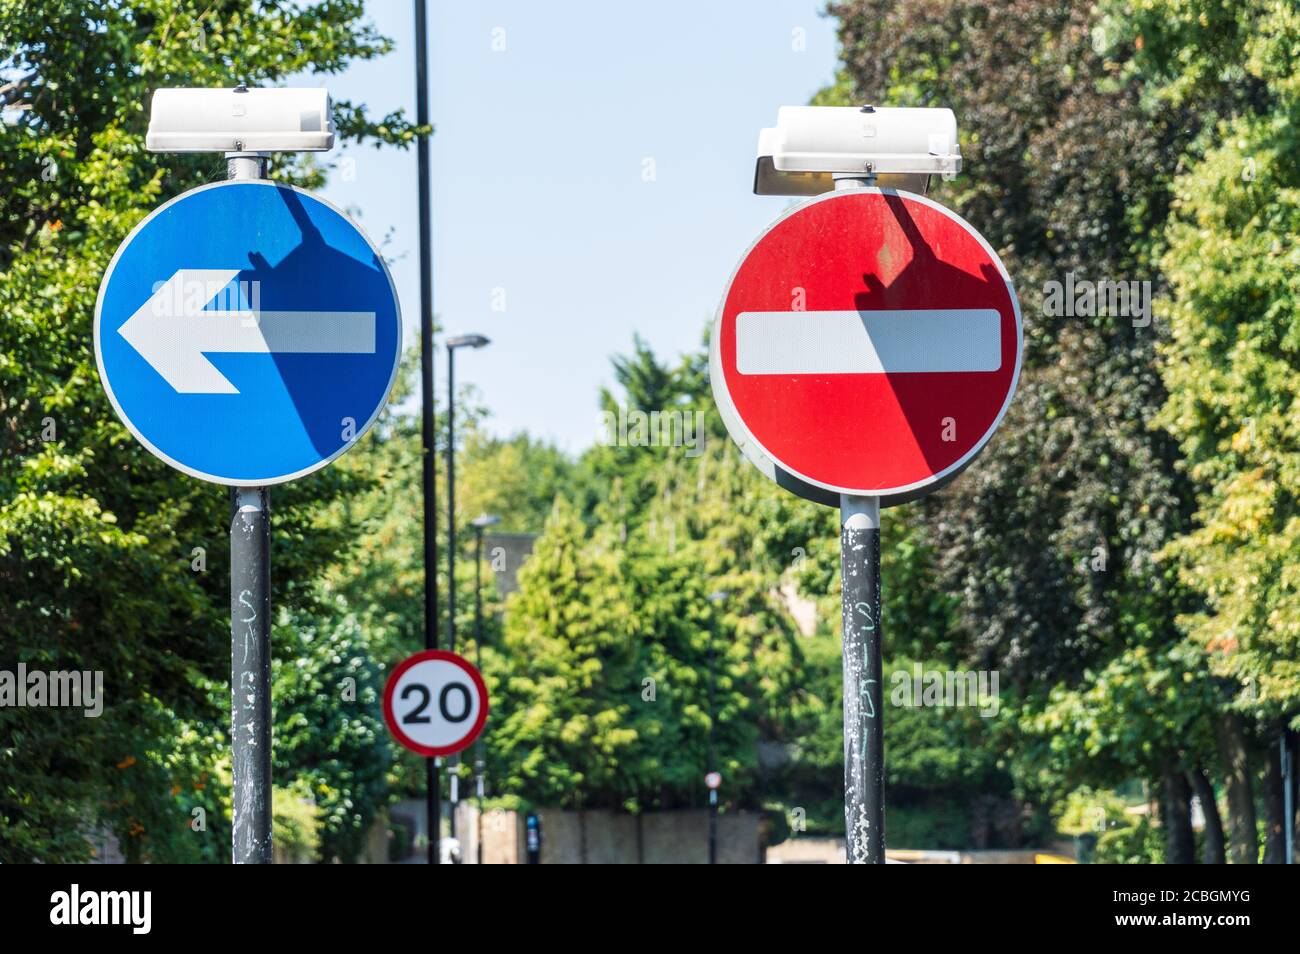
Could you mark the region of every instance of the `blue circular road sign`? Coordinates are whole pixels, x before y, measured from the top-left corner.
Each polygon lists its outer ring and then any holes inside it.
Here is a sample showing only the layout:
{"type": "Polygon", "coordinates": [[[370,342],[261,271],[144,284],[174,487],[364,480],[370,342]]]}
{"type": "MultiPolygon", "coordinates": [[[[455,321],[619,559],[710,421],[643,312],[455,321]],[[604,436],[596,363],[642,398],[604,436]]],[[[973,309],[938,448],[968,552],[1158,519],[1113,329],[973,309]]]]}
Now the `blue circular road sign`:
{"type": "Polygon", "coordinates": [[[142,220],[118,249],[103,279],[95,311],[94,340],[99,373],[111,403],[127,427],[154,455],[187,474],[224,485],[253,486],[281,483],[315,471],[343,453],[369,428],[384,405],[396,375],[401,349],[401,313],[391,277],[379,252],[359,228],[333,205],[300,189],[264,181],[235,181],[202,186],[170,200],[142,220]]]}

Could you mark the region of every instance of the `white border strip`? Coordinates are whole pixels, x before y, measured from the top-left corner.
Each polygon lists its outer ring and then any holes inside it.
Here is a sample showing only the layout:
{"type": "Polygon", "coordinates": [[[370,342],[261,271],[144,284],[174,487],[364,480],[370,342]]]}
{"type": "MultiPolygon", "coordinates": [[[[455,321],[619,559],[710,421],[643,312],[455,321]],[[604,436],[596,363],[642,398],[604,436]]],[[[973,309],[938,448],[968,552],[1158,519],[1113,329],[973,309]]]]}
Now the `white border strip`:
{"type": "Polygon", "coordinates": [[[816,311],[794,312],[743,312],[736,316],[736,366],[740,375],[859,374],[893,374],[947,372],[993,372],[1001,368],[1001,315],[995,309],[949,309],[941,310],[816,311]]]}

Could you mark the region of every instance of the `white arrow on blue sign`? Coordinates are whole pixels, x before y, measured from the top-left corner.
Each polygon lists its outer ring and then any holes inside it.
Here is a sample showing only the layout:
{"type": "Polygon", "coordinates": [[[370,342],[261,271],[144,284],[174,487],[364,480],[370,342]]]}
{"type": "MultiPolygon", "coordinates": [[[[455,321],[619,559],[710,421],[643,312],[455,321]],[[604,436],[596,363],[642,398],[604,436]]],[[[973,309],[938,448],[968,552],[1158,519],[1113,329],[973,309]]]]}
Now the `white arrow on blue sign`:
{"type": "Polygon", "coordinates": [[[189,475],[222,484],[250,487],[280,483],[320,469],[345,451],[368,429],[384,405],[396,375],[401,348],[401,312],[387,265],[364,233],[334,206],[304,191],[264,181],[236,181],[202,186],[163,204],[139,224],[114,255],[100,288],[94,327],[96,358],[105,390],[122,421],[153,454],[189,475]]]}

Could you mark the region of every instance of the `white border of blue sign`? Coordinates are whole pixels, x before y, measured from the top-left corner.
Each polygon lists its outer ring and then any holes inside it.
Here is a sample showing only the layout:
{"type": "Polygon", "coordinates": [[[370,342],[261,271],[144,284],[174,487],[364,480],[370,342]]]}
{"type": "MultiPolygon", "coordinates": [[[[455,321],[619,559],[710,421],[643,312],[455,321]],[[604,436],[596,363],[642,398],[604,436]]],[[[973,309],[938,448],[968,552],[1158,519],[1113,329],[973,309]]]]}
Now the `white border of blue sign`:
{"type": "Polygon", "coordinates": [[[104,274],[96,301],[93,322],[93,333],[95,357],[100,380],[117,416],[134,436],[149,452],[175,469],[195,478],[225,486],[244,487],[267,486],[284,483],[310,474],[328,465],[352,448],[371,428],[389,401],[401,362],[403,330],[400,299],[387,264],[379,250],[363,229],[343,210],[325,198],[299,187],[266,179],[244,179],[216,182],[197,187],[174,197],[156,208],[137,224],[118,247],[104,274]],[[150,221],[174,204],[200,192],[224,187],[249,185],[289,189],[324,205],[339,215],[355,229],[374,254],[388,281],[393,300],[396,323],[396,344],[393,366],[383,400],[353,438],[328,457],[308,467],[291,474],[252,480],[236,480],[202,472],[180,463],[161,451],[142,435],[119,404],[105,372],[101,350],[101,311],[104,295],[119,259],[136,235],[148,225],[150,221]]]}

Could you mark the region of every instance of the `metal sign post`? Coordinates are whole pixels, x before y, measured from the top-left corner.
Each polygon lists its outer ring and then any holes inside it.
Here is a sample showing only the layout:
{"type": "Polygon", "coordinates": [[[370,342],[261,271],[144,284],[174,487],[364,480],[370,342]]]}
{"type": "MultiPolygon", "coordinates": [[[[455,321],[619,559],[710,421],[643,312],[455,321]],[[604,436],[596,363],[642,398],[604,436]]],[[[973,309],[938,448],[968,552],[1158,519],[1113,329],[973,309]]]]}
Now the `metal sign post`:
{"type": "Polygon", "coordinates": [[[1294,796],[1295,792],[1295,759],[1290,747],[1290,732],[1284,728],[1279,743],[1284,795],[1284,864],[1294,864],[1295,808],[1294,796]]]}
{"type": "MultiPolygon", "coordinates": [[[[272,734],[270,613],[271,604],[269,488],[263,487],[236,487],[231,490],[232,514],[230,529],[231,576],[231,734],[232,756],[232,862],[237,863],[272,863],[272,734]]],[[[266,160],[259,155],[227,154],[228,180],[265,178],[266,160]]]]}
{"type": "MultiPolygon", "coordinates": [[[[437,581],[436,472],[434,418],[433,299],[431,249],[431,209],[428,135],[422,134],[417,139],[418,211],[421,305],[420,312],[422,487],[423,506],[424,644],[426,651],[437,650],[438,610],[437,581]]],[[[416,63],[416,100],[417,124],[423,127],[429,124],[427,67],[428,53],[426,0],[414,0],[416,63]]],[[[439,864],[438,844],[441,834],[439,759],[429,756],[426,760],[426,824],[428,832],[427,864],[439,864]]]]}
{"type": "MultiPolygon", "coordinates": [[[[456,565],[457,531],[455,509],[456,474],[455,469],[456,436],[455,425],[455,359],[457,350],[464,347],[479,349],[490,343],[489,338],[476,334],[452,336],[446,339],[448,365],[447,376],[447,434],[446,457],[447,479],[447,543],[448,593],[447,609],[448,619],[448,649],[454,653],[456,646],[456,565]]],[[[454,756],[449,766],[449,834],[454,843],[457,839],[457,811],[459,803],[459,772],[461,763],[459,756],[454,756]]]]}
{"type": "Polygon", "coordinates": [[[236,864],[272,862],[271,748],[270,523],[268,487],[320,470],[355,445],[379,416],[395,381],[401,349],[401,313],[390,274],[376,246],[339,210],[310,192],[266,181],[267,153],[282,151],[325,151],[333,146],[331,106],[325,89],[252,89],[242,86],[231,89],[162,89],[154,93],[147,147],[156,152],[223,152],[229,181],[207,184],[172,198],[150,213],[121,244],[104,275],[95,309],[94,342],[99,375],[114,410],[138,442],[169,466],[203,480],[231,487],[231,632],[232,859],[236,864]]]}
{"type": "Polygon", "coordinates": [[[842,655],[843,677],[844,772],[846,851],[849,864],[884,862],[883,727],[881,625],[880,514],[878,497],[841,496],[842,655]]]}
{"type": "MultiPolygon", "coordinates": [[[[846,855],[849,864],[879,864],[885,862],[882,624],[881,613],[880,498],[841,494],[842,686],[846,855]]],[[[834,179],[836,189],[850,189],[874,185],[875,176],[863,179],[846,177],[834,179]]]]}
{"type": "Polygon", "coordinates": [[[960,169],[955,117],[946,109],[782,107],[776,128],[760,133],[755,192],[815,197],[786,211],[754,241],[731,276],[710,335],[710,379],[715,401],[729,434],[751,463],[779,486],[808,500],[840,508],[846,854],[849,864],[885,862],[880,509],[918,499],[955,478],[984,447],[1004,416],[1018,383],[1023,335],[1018,304],[1010,279],[993,249],[969,224],[941,205],[895,186],[925,190],[932,174],[953,175],[960,169]]]}
{"type": "MultiPolygon", "coordinates": [[[[410,750],[431,759],[457,754],[473,743],[480,735],[487,718],[489,703],[486,686],[477,667],[452,652],[441,650],[425,650],[404,660],[394,668],[384,689],[383,712],[387,726],[398,743],[410,750]]],[[[451,863],[460,863],[459,846],[454,833],[447,841],[451,863]]]]}
{"type": "Polygon", "coordinates": [[[231,659],[232,846],[234,863],[268,863],[272,862],[271,745],[272,734],[270,612],[270,522],[268,489],[263,487],[232,489],[233,513],[230,528],[231,572],[231,659]]]}
{"type": "MultiPolygon", "coordinates": [[[[230,858],[236,864],[272,864],[272,839],[270,835],[270,635],[270,491],[264,487],[230,487],[230,858]]],[[[265,179],[267,161],[259,155],[226,154],[226,179],[265,179]]]]}
{"type": "MultiPolygon", "coordinates": [[[[717,833],[718,791],[722,781],[721,774],[715,771],[711,771],[705,775],[705,783],[709,793],[708,838],[708,864],[717,864],[717,833]]],[[[710,763],[712,763],[712,752],[710,752],[710,763]]]]}

